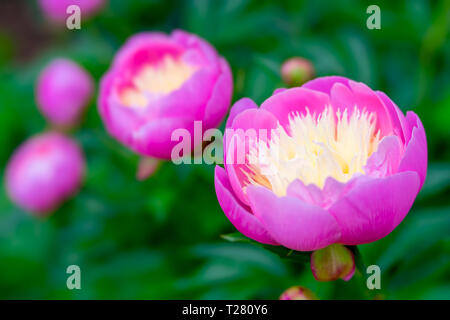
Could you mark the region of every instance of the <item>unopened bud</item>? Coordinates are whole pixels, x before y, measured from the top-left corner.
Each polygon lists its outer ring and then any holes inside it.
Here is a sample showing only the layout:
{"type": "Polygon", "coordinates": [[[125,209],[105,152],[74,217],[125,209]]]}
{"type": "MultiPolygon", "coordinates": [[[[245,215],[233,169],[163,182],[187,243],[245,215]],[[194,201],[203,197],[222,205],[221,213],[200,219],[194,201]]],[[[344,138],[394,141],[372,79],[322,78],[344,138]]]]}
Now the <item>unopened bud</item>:
{"type": "Polygon", "coordinates": [[[280,300],[317,300],[317,298],[312,291],[304,287],[300,286],[293,286],[283,292],[279,299],[280,300]]]}
{"type": "Polygon", "coordinates": [[[351,279],[355,271],[355,265],[354,256],[351,250],[340,244],[333,244],[325,248],[315,251],[311,255],[311,270],[316,280],[321,281],[333,281],[340,278],[346,281],[351,279]]]}
{"type": "Polygon", "coordinates": [[[293,87],[300,86],[314,77],[315,73],[314,67],[310,61],[306,59],[298,57],[294,57],[289,59],[284,62],[281,68],[281,75],[283,80],[288,86],[293,87]]]}

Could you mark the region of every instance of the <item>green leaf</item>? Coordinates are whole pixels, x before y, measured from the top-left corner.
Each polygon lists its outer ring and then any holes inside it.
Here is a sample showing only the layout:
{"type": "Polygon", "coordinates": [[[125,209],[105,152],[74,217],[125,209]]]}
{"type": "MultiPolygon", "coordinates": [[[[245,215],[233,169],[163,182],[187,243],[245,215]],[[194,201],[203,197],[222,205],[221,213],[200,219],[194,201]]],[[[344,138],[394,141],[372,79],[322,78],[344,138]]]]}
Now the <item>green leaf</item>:
{"type": "Polygon", "coordinates": [[[309,263],[310,257],[311,252],[305,252],[295,251],[282,246],[278,246],[263,244],[250,239],[238,232],[230,234],[222,235],[221,236],[225,241],[233,242],[250,243],[255,245],[260,246],[269,251],[279,256],[283,259],[289,260],[289,261],[301,264],[309,263]]]}

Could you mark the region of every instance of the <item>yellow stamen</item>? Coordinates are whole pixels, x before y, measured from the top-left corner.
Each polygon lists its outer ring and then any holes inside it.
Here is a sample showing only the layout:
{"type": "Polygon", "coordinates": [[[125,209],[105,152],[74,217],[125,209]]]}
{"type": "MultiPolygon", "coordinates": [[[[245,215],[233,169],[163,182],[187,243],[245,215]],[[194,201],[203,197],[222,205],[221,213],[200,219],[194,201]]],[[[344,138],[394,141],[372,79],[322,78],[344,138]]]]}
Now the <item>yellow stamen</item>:
{"type": "Polygon", "coordinates": [[[122,90],[120,94],[121,101],[125,106],[132,107],[145,107],[148,102],[148,98],[146,94],[162,95],[167,94],[181,87],[191,76],[197,69],[195,66],[189,65],[178,59],[174,59],[171,55],[166,55],[159,64],[145,64],[132,80],[133,86],[122,90]]]}

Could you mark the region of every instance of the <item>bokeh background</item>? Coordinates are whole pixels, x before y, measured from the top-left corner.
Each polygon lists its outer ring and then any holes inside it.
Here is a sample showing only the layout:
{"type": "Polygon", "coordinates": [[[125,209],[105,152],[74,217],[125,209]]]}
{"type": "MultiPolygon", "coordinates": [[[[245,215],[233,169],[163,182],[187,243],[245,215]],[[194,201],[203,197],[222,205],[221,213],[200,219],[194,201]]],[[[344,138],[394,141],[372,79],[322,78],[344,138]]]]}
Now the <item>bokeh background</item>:
{"type": "Polygon", "coordinates": [[[72,133],[86,152],[88,171],[82,191],[47,219],[36,219],[12,204],[7,197],[2,183],[0,191],[0,298],[35,299],[260,299],[277,299],[283,290],[294,285],[305,285],[323,299],[450,299],[450,1],[300,1],[228,0],[224,1],[110,0],[100,13],[88,21],[82,20],[82,30],[71,30],[48,23],[35,0],[1,0],[0,5],[0,173],[3,179],[5,165],[14,149],[28,137],[46,129],[46,122],[37,109],[34,97],[35,83],[40,71],[54,57],[68,57],[81,64],[98,80],[107,69],[116,51],[130,35],[145,30],[169,31],[178,27],[196,33],[210,41],[232,66],[235,85],[233,100],[247,96],[260,103],[282,84],[279,72],[281,62],[292,56],[302,56],[313,62],[318,76],[335,74],[349,77],[385,92],[404,110],[414,110],[422,119],[427,133],[429,150],[429,171],[425,185],[408,216],[394,232],[378,242],[360,246],[365,265],[378,264],[382,271],[382,290],[368,291],[362,274],[356,274],[350,282],[319,283],[314,280],[308,265],[292,265],[258,246],[225,242],[219,235],[236,231],[219,208],[214,189],[213,166],[163,164],[157,173],[145,182],[135,180],[138,157],[106,134],[93,99],[82,125],[72,133]],[[67,290],[66,285],[66,267],[72,264],[81,266],[81,290],[67,290]],[[381,7],[381,30],[368,30],[366,9],[372,3],[381,7]]]}

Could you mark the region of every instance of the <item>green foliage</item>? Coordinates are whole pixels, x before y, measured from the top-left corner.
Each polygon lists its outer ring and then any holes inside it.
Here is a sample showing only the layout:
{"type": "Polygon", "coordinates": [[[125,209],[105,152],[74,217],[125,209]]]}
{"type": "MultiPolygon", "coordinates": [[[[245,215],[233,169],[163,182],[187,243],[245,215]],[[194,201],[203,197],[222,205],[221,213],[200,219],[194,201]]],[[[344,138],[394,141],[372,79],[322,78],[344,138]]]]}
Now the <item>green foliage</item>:
{"type": "Polygon", "coordinates": [[[36,219],[11,204],[2,185],[0,193],[0,298],[123,299],[164,299],[175,298],[246,299],[250,298],[275,299],[289,286],[300,285],[308,287],[320,298],[346,299],[399,298],[448,299],[450,295],[449,181],[450,173],[450,80],[449,1],[381,1],[382,30],[367,30],[366,25],[368,1],[300,1],[230,0],[224,1],[110,0],[108,6],[95,18],[82,22],[82,30],[75,31],[49,26],[36,5],[28,1],[2,1],[0,6],[11,5],[28,9],[14,25],[27,25],[33,28],[19,28],[1,23],[0,47],[0,164],[2,171],[14,149],[29,136],[45,130],[47,124],[37,110],[34,95],[35,83],[40,70],[52,57],[63,56],[72,58],[87,68],[97,81],[107,69],[115,52],[130,35],[146,30],[170,31],[178,27],[196,33],[210,41],[232,66],[235,83],[234,101],[246,95],[260,103],[282,84],[278,68],[288,57],[301,56],[313,61],[318,76],[334,74],[348,76],[387,93],[403,111],[413,110],[422,118],[427,134],[430,161],[428,178],[421,194],[403,223],[390,235],[377,242],[360,246],[359,272],[348,282],[321,283],[314,280],[308,265],[309,254],[294,253],[284,248],[254,245],[235,234],[226,236],[230,243],[219,237],[236,231],[219,208],[214,189],[214,167],[205,165],[178,166],[166,162],[148,181],[138,182],[135,178],[138,157],[114,141],[104,130],[93,99],[82,125],[73,134],[86,153],[88,169],[86,180],[80,193],[47,219],[36,219]],[[379,264],[382,269],[382,291],[370,291],[366,288],[363,265],[379,264]],[[82,274],[82,289],[70,291],[66,287],[66,267],[71,264],[80,265],[82,274]],[[41,37],[32,43],[37,31],[41,37]]]}

